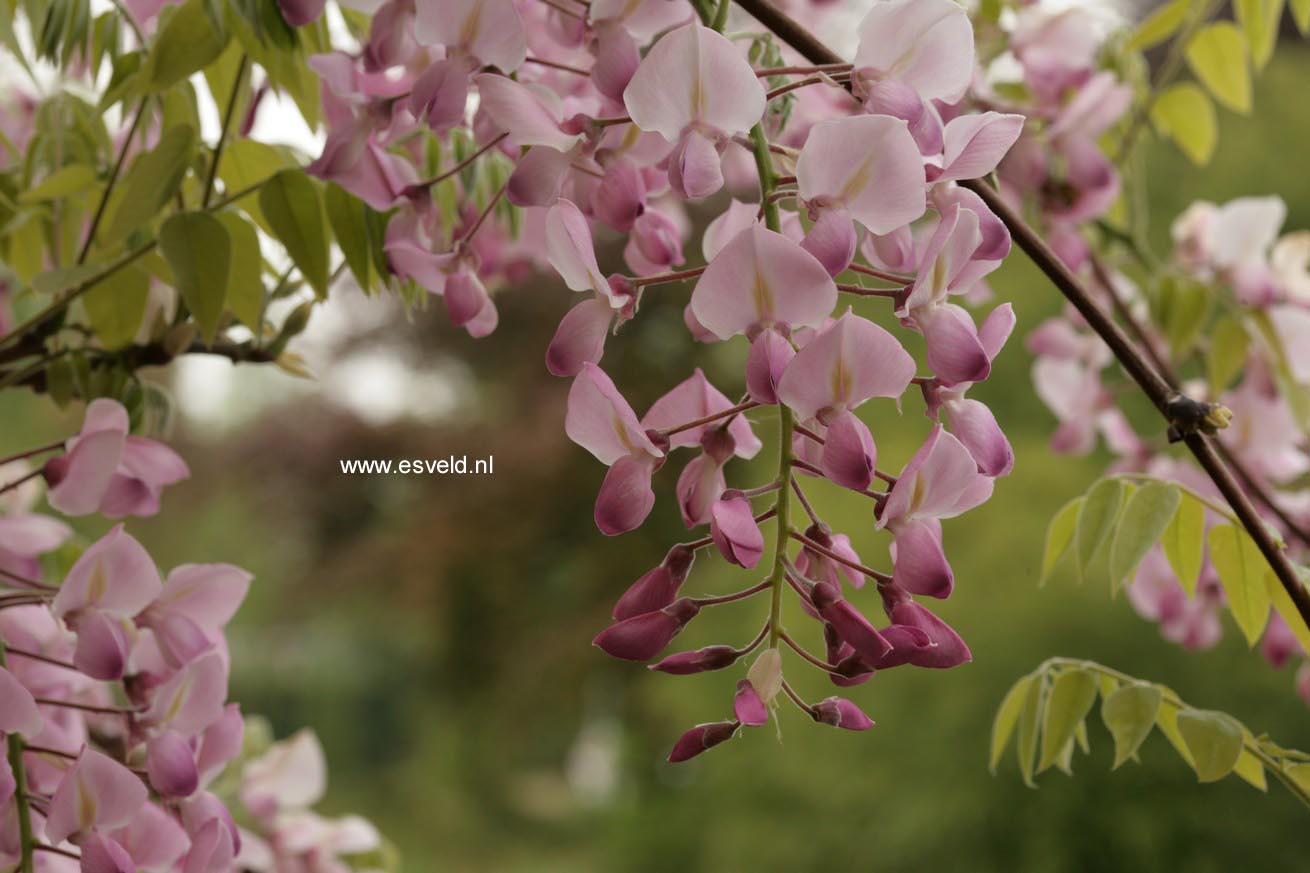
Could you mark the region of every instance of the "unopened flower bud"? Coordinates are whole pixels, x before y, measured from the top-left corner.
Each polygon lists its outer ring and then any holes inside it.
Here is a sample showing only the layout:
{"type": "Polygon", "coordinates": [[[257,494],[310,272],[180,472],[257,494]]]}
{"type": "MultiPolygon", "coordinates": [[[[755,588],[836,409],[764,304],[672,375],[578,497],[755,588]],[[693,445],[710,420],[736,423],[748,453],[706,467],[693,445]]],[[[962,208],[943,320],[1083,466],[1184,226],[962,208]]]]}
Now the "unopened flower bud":
{"type": "Polygon", "coordinates": [[[601,632],[592,643],[613,657],[627,660],[644,661],[651,659],[666,647],[669,643],[699,611],[700,607],[693,599],[683,597],[663,609],[639,615],[620,621],[601,632]]]}
{"type": "Polygon", "coordinates": [[[822,618],[831,623],[842,639],[851,645],[860,656],[871,662],[875,662],[892,649],[890,645],[855,607],[842,598],[836,586],[826,582],[820,582],[815,585],[810,598],[822,618]]]}
{"type": "Polygon", "coordinates": [[[853,703],[847,699],[833,696],[813,705],[812,714],[816,722],[854,731],[866,730],[876,724],[853,703]]]}
{"type": "Polygon", "coordinates": [[[734,647],[726,645],[714,645],[696,650],[672,654],[650,666],[649,669],[675,675],[688,675],[725,668],[736,662],[740,655],[734,647]]]}
{"type": "Polygon", "coordinates": [[[697,725],[683,734],[675,744],[668,758],[669,763],[677,763],[688,760],[703,752],[732,738],[740,724],[735,721],[727,721],[697,725]]]}
{"type": "Polygon", "coordinates": [[[680,544],[670,550],[661,564],[649,571],[632,584],[619,599],[613,610],[613,617],[619,621],[662,609],[671,604],[688,575],[694,559],[694,551],[680,544]]]}

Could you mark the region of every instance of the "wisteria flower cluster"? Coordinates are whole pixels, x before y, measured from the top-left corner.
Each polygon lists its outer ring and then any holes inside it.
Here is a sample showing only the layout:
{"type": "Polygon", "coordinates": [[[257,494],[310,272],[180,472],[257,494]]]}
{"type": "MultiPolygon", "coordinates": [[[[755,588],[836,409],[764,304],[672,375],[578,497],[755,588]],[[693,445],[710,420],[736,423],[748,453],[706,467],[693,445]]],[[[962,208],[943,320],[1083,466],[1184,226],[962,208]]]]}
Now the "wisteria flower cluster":
{"type": "Polygon", "coordinates": [[[244,721],[239,704],[228,700],[230,655],[223,631],[249,591],[252,575],[229,564],[187,564],[162,575],[147,550],[119,524],[83,550],[54,585],[42,570],[55,551],[69,548],[74,532],[62,520],[32,511],[44,479],[50,506],[65,515],[142,516],[157,513],[162,489],[189,476],[185,462],[164,443],[128,434],[128,412],[116,401],[101,398],[89,405],[81,432],[65,442],[26,453],[24,457],[59,451],[40,467],[22,476],[23,458],[4,465],[0,522],[0,733],[6,737],[8,755],[0,761],[0,866],[89,873],[261,871],[350,870],[347,858],[378,850],[381,837],[362,818],[324,819],[311,810],[325,786],[324,756],[307,732],[245,764],[239,796],[222,798],[214,790],[228,767],[242,768],[244,721]]]}

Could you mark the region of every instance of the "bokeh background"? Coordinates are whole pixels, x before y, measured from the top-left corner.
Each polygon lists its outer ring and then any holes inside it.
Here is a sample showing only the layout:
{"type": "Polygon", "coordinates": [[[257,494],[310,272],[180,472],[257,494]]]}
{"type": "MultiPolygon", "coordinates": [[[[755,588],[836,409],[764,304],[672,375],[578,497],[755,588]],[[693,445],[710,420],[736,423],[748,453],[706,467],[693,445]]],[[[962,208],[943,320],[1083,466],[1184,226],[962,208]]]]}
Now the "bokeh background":
{"type": "MultiPolygon", "coordinates": [[[[645,528],[617,539],[603,538],[591,523],[591,504],[604,470],[562,434],[566,382],[548,376],[540,357],[571,295],[544,276],[502,291],[500,331],[480,343],[446,327],[441,313],[406,313],[395,300],[348,293],[323,314],[305,349],[321,381],[302,384],[275,370],[196,360],[155,375],[180,398],[172,441],[190,462],[194,477],[165,496],[165,515],[129,525],[166,567],[189,561],[231,561],[253,570],[257,580],[232,629],[233,697],[285,734],[307,723],[318,730],[332,763],[326,813],[361,812],[401,849],[404,871],[668,873],[835,870],[1194,871],[1304,869],[1306,810],[1274,784],[1266,798],[1235,778],[1204,787],[1157,733],[1142,750],[1142,763],[1110,773],[1110,740],[1092,714],[1092,755],[1076,757],[1074,779],[1051,771],[1034,791],[1022,786],[1010,753],[995,777],[985,766],[992,714],[1009,684],[1050,655],[1086,657],[1171,686],[1196,706],[1226,710],[1286,745],[1310,749],[1310,722],[1287,673],[1273,672],[1229,624],[1223,644],[1206,653],[1184,653],[1102,588],[1036,584],[1042,541],[1049,516],[1097,477],[1107,459],[1057,457],[1046,448],[1053,421],[1032,393],[1022,336],[1061,306],[1055,292],[1017,252],[992,281],[1000,299],[1014,301],[1020,327],[989,381],[972,392],[992,405],[1016,448],[1019,463],[985,507],[945,526],[958,589],[940,611],[971,643],[974,663],[944,672],[903,668],[878,675],[852,695],[879,723],[864,735],[818,727],[783,705],[778,729],[758,730],[679,768],[662,762],[670,744],[687,725],[726,716],[737,670],[676,679],[608,660],[589,645],[619,593],[685,534],[669,497],[678,462],[657,478],[661,502],[645,528]],[[494,454],[494,477],[346,476],[340,458],[437,458],[494,454]]],[[[1220,149],[1211,167],[1197,170],[1167,146],[1152,148],[1148,181],[1158,251],[1166,247],[1168,221],[1192,200],[1278,192],[1288,201],[1290,228],[1310,228],[1310,174],[1304,173],[1310,52],[1288,41],[1259,81],[1255,116],[1224,116],[1220,149]]],[[[694,346],[680,326],[687,287],[659,287],[607,353],[606,364],[639,410],[698,365],[730,394],[738,384],[742,349],[694,346]]],[[[0,402],[0,451],[60,437],[76,422],[41,399],[7,393],[0,402]]],[[[810,486],[823,512],[875,566],[888,563],[866,501],[810,486]]],[[[927,430],[921,407],[910,401],[899,418],[891,405],[872,406],[870,419],[887,468],[903,463],[927,430]]],[[[762,620],[760,603],[752,601],[706,612],[677,642],[677,648],[750,639],[762,620]]],[[[688,586],[691,593],[735,591],[752,578],[703,555],[688,586]]],[[[733,461],[738,482],[757,484],[771,476],[775,446],[767,445],[752,467],[733,461]]],[[[824,677],[793,666],[793,681],[811,700],[833,693],[824,677]]],[[[860,602],[877,612],[872,590],[860,602]]]]}

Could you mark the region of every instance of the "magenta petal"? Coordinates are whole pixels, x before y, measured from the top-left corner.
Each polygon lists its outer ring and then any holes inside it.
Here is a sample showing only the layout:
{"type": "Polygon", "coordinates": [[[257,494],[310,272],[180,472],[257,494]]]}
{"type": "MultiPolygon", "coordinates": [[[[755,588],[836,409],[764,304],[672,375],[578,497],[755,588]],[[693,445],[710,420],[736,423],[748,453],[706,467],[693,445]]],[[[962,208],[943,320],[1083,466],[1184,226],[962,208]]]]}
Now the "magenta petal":
{"type": "MultiPolygon", "coordinates": [[[[137,866],[130,854],[114,840],[99,834],[92,834],[80,841],[80,873],[136,873],[137,866]]],[[[280,0],[285,4],[288,0],[280,0]]]]}
{"type": "Polygon", "coordinates": [[[685,198],[695,200],[710,196],[723,188],[723,178],[720,154],[715,143],[696,131],[692,130],[684,134],[668,158],[668,179],[673,190],[685,198]]]}
{"type": "Polygon", "coordinates": [[[653,466],[649,456],[621,458],[612,465],[607,473],[597,498],[594,512],[595,522],[602,533],[612,536],[634,530],[642,524],[654,506],[655,496],[651,483],[653,466]]]}
{"type": "Polygon", "coordinates": [[[734,647],[726,645],[715,645],[696,650],[672,654],[650,666],[649,669],[673,675],[691,675],[697,673],[722,669],[736,662],[741,655],[734,647]]]}
{"type": "Polygon", "coordinates": [[[147,771],[151,785],[162,796],[172,798],[188,797],[199,787],[199,774],[191,744],[180,735],[171,731],[166,731],[150,739],[147,746],[147,771]]]}
{"type": "Polygon", "coordinates": [[[558,200],[571,165],[569,154],[547,146],[533,146],[520,158],[508,181],[506,196],[511,204],[522,207],[549,207],[558,200]]]}
{"type": "Polygon", "coordinates": [[[767,707],[748,679],[742,679],[737,682],[734,700],[734,715],[741,724],[751,726],[759,726],[768,722],[768,711],[767,707]]]}
{"type": "Polygon", "coordinates": [[[814,705],[814,714],[815,720],[821,723],[853,731],[862,731],[874,726],[874,722],[853,703],[845,698],[837,697],[830,697],[814,705]]]}
{"type": "Polygon", "coordinates": [[[935,519],[919,519],[896,526],[893,548],[894,565],[893,578],[894,583],[912,593],[939,598],[948,597],[953,589],[953,573],[942,548],[940,523],[935,519]]]}
{"type": "Polygon", "coordinates": [[[1013,469],[1014,459],[1013,449],[990,409],[979,401],[966,398],[947,402],[944,407],[952,433],[963,443],[978,464],[979,472],[987,476],[996,477],[1006,476],[1013,469]]]}
{"type": "Polygon", "coordinates": [[[690,461],[679,476],[676,488],[680,510],[685,525],[690,528],[711,522],[711,509],[727,489],[721,463],[702,452],[690,461]]]}
{"type": "Polygon", "coordinates": [[[891,618],[893,622],[919,628],[927,634],[934,644],[932,648],[925,649],[911,658],[910,663],[920,667],[937,668],[948,668],[971,661],[972,655],[966,644],[952,628],[930,611],[907,598],[891,607],[891,618]]]}
{"type": "Polygon", "coordinates": [[[434,62],[415,80],[411,90],[409,103],[411,112],[419,119],[425,118],[430,128],[439,133],[458,125],[464,121],[468,100],[471,70],[467,59],[447,59],[434,62]]]}
{"type": "Polygon", "coordinates": [[[73,662],[80,672],[91,678],[103,681],[115,681],[124,675],[132,643],[123,621],[98,610],[88,609],[77,613],[72,625],[78,637],[73,662]]]}
{"type": "Polygon", "coordinates": [[[876,447],[872,436],[865,423],[848,410],[829,423],[823,448],[821,467],[825,476],[836,484],[859,491],[867,490],[872,482],[877,456],[876,447]]]}
{"type": "Polygon", "coordinates": [[[44,722],[33,696],[13,675],[4,668],[0,668],[0,733],[11,733],[31,738],[41,732],[44,722]]]}
{"type": "Polygon", "coordinates": [[[740,725],[736,721],[701,724],[694,727],[683,734],[675,744],[668,758],[669,763],[679,763],[690,759],[713,747],[731,739],[740,725]]]}
{"type": "Polygon", "coordinates": [[[966,382],[976,382],[986,378],[990,371],[991,362],[982,344],[972,318],[966,310],[953,304],[941,304],[918,314],[917,322],[923,332],[927,346],[926,362],[941,382],[948,386],[966,382]]]}
{"type": "Polygon", "coordinates": [[[546,359],[547,368],[553,375],[565,377],[576,376],[586,363],[598,364],[602,358],[609,328],[614,316],[614,310],[606,300],[592,297],[580,303],[569,311],[561,321],[547,350],[546,359]]]}
{"type": "Polygon", "coordinates": [[[778,402],[777,387],[784,371],[796,354],[790,342],[775,330],[769,329],[760,333],[752,343],[746,366],[746,383],[751,399],[757,403],[774,404],[778,402]]]}
{"type": "Polygon", "coordinates": [[[593,211],[598,218],[617,231],[625,233],[632,229],[634,223],[644,210],[647,191],[645,176],[641,168],[629,159],[617,159],[606,168],[603,178],[591,198],[593,211]]]}
{"type": "Polygon", "coordinates": [[[613,610],[613,617],[619,621],[662,609],[673,603],[678,591],[687,578],[694,561],[694,552],[683,546],[674,546],[660,564],[642,576],[620,597],[613,610]]]}
{"type": "Polygon", "coordinates": [[[739,495],[715,502],[711,511],[711,534],[717,547],[727,561],[746,568],[752,568],[759,562],[764,550],[764,537],[754,517],[749,500],[739,495]]]}
{"type": "Polygon", "coordinates": [[[858,652],[861,657],[873,663],[890,651],[891,647],[861,613],[840,595],[836,588],[826,581],[815,584],[812,594],[812,601],[822,618],[833,626],[838,635],[858,652]]]}
{"type": "Polygon", "coordinates": [[[924,654],[923,650],[930,649],[935,645],[927,634],[919,628],[893,624],[879,631],[892,647],[888,653],[869,666],[880,671],[910,663],[924,654]]]}
{"type": "Polygon", "coordinates": [[[835,277],[848,268],[854,257],[858,240],[854,225],[849,213],[839,209],[828,209],[823,211],[802,242],[802,247],[811,254],[835,277]]]}
{"type": "Polygon", "coordinates": [[[659,654],[682,629],[699,612],[699,607],[688,598],[684,598],[661,610],[640,615],[620,621],[601,632],[592,643],[614,658],[637,661],[646,661],[659,654]]]}

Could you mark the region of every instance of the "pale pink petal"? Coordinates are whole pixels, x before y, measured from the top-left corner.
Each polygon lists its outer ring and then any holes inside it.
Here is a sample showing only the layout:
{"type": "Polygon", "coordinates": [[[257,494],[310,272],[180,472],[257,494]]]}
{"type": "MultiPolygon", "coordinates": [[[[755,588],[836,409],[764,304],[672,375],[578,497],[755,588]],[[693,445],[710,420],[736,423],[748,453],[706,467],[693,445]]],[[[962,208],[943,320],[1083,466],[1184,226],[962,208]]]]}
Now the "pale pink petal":
{"type": "Polygon", "coordinates": [[[309,729],[302,729],[285,740],[274,744],[263,756],[249,762],[245,767],[243,792],[249,807],[258,808],[271,803],[274,809],[292,809],[307,808],[320,801],[326,789],[327,781],[326,759],[322,746],[315,733],[309,729]]]}
{"type": "MultiPolygon", "coordinates": [[[[94,832],[80,841],[79,873],[136,873],[137,869],[134,860],[125,848],[112,839],[94,832]]],[[[289,4],[289,0],[279,0],[280,5],[285,9],[289,4]]],[[[318,6],[320,14],[326,0],[319,0],[318,6]]]]}
{"type": "Polygon", "coordinates": [[[0,733],[15,734],[30,738],[40,733],[44,723],[33,696],[9,671],[0,666],[0,733]]]}
{"type": "Polygon", "coordinates": [[[719,150],[715,142],[693,129],[684,133],[668,157],[668,181],[674,192],[687,199],[695,200],[710,196],[722,188],[724,181],[719,150]]]}
{"type": "Polygon", "coordinates": [[[844,411],[829,423],[822,455],[821,469],[828,479],[841,486],[859,491],[867,490],[872,481],[877,457],[876,445],[866,424],[849,411],[844,411]]]}
{"type": "Polygon", "coordinates": [[[820,122],[813,127],[797,161],[796,172],[799,190],[805,200],[844,208],[872,233],[885,234],[920,217],[925,211],[925,178],[920,153],[904,122],[885,115],[860,115],[820,122]]]}
{"type": "Polygon", "coordinates": [[[505,73],[513,72],[524,62],[527,49],[523,24],[513,0],[417,0],[415,35],[421,46],[442,45],[450,52],[456,49],[466,51],[484,64],[497,67],[505,73]]]}
{"type": "Polygon", "coordinates": [[[700,453],[690,461],[679,476],[675,489],[678,499],[680,511],[685,525],[690,528],[710,522],[712,508],[727,489],[722,465],[706,454],[700,453]]]}
{"type": "Polygon", "coordinates": [[[858,241],[857,233],[850,214],[843,209],[829,208],[821,213],[802,242],[802,247],[820,261],[834,278],[847,269],[853,260],[858,241]]]}
{"type": "Polygon", "coordinates": [[[924,307],[913,314],[915,325],[923,333],[926,343],[926,362],[941,383],[947,386],[983,380],[990,374],[991,362],[971,315],[961,307],[948,303],[924,307]]]}
{"type": "Polygon", "coordinates": [[[914,360],[888,331],[848,310],[836,323],[805,345],[788,366],[779,383],[777,395],[803,419],[823,417],[825,410],[839,411],[853,409],[872,397],[899,397],[909,385],[915,371],[914,360]]]}
{"type": "Polygon", "coordinates": [[[634,74],[624,94],[624,102],[634,123],[642,130],[659,132],[668,142],[676,142],[684,129],[695,124],[729,134],[745,134],[762,117],[765,106],[765,92],[741,50],[725,37],[698,23],[692,23],[664,35],[649,51],[634,74]]]}
{"type": "Polygon", "coordinates": [[[746,366],[746,382],[750,398],[757,403],[768,404],[778,403],[777,386],[784,372],[796,354],[790,342],[775,330],[769,329],[761,332],[752,343],[746,366]]]}
{"type": "Polygon", "coordinates": [[[1013,469],[1014,459],[1013,449],[990,409],[984,404],[976,400],[963,398],[947,402],[944,407],[952,433],[964,444],[977,463],[980,472],[987,476],[996,477],[1005,476],[1013,469]]]}
{"type": "Polygon", "coordinates": [[[67,771],[51,799],[50,811],[45,823],[45,835],[48,842],[57,846],[72,835],[89,833],[93,829],[108,830],[125,825],[134,817],[147,799],[148,792],[141,780],[123,765],[101,753],[89,748],[84,748],[74,765],[67,771]]]}
{"type": "Polygon", "coordinates": [[[692,295],[691,305],[698,321],[722,340],[755,328],[784,323],[792,328],[821,325],[836,303],[837,289],[824,266],[794,241],[754,223],[727,244],[709,265],[698,281],[692,295]]]}
{"type": "Polygon", "coordinates": [[[84,609],[77,612],[71,623],[77,637],[77,642],[73,662],[79,671],[91,678],[103,681],[114,681],[120,679],[124,674],[133,643],[124,620],[95,609],[84,609]]]}
{"type": "Polygon", "coordinates": [[[912,292],[896,314],[901,315],[932,303],[943,303],[949,293],[959,293],[968,289],[955,287],[957,279],[981,244],[982,237],[978,215],[969,209],[952,205],[944,215],[924,251],[912,292]]]}
{"type": "MultiPolygon", "coordinates": [[[[733,407],[734,403],[710,383],[701,369],[697,368],[692,375],[656,401],[641,420],[642,427],[648,430],[663,430],[670,429],[733,407]]],[[[761,442],[754,434],[747,419],[739,414],[733,417],[728,431],[734,438],[736,455],[750,459],[760,450],[761,442]]],[[[723,423],[719,421],[681,431],[670,436],[670,447],[678,447],[699,445],[706,431],[723,423]]]]}
{"type": "Polygon", "coordinates": [[[978,472],[976,461],[960,441],[937,424],[920,448],[907,464],[892,489],[879,521],[880,528],[894,521],[918,518],[950,518],[967,510],[966,499],[974,499],[979,481],[990,484],[991,480],[978,472]]]}
{"type": "Polygon", "coordinates": [[[581,135],[565,133],[561,126],[563,118],[559,98],[543,86],[522,84],[503,75],[484,73],[473,77],[480,96],[479,112],[485,112],[500,129],[509,133],[509,142],[516,146],[544,146],[567,152],[581,139],[581,135]]]}
{"type": "Polygon", "coordinates": [[[547,257],[552,266],[571,290],[578,291],[592,291],[604,297],[610,297],[610,288],[597,263],[590,226],[586,218],[576,205],[566,199],[560,199],[548,212],[545,223],[547,257]]]}
{"type": "Polygon", "coordinates": [[[32,514],[23,514],[0,517],[0,549],[23,557],[34,557],[54,550],[64,543],[72,533],[71,528],[62,522],[48,516],[32,514]]]}
{"type": "Polygon", "coordinates": [[[465,119],[469,94],[470,79],[473,70],[467,60],[462,58],[453,58],[433,62],[414,82],[409,99],[410,110],[418,119],[425,119],[431,130],[439,133],[461,124],[465,119]]]}
{"type": "Polygon", "coordinates": [[[93,608],[124,617],[131,617],[142,611],[158,594],[163,587],[159,572],[150,556],[142,546],[118,525],[86,550],[69,571],[52,604],[52,610],[56,617],[63,617],[76,610],[93,608]]]}
{"type": "Polygon", "coordinates": [[[603,22],[614,22],[619,24],[636,39],[644,42],[656,35],[686,22],[695,15],[687,0],[592,0],[589,7],[589,18],[596,26],[603,26],[603,22]]]}
{"type": "Polygon", "coordinates": [[[545,207],[554,205],[559,197],[571,166],[571,159],[569,154],[547,146],[533,146],[519,160],[508,181],[506,196],[511,204],[522,207],[545,207]]]}
{"type": "Polygon", "coordinates": [[[735,492],[736,496],[719,499],[711,509],[711,535],[722,556],[731,563],[750,569],[757,565],[764,551],[764,538],[758,524],[754,519],[751,505],[748,499],[735,492]]]}
{"type": "Polygon", "coordinates": [[[129,854],[140,870],[151,871],[172,869],[171,865],[185,853],[189,845],[189,841],[182,827],[173,816],[154,804],[148,803],[143,805],[128,823],[110,834],[129,854]]]}
{"type": "Polygon", "coordinates": [[[146,614],[153,615],[161,611],[174,612],[187,616],[199,626],[209,631],[217,631],[230,621],[245,598],[254,577],[246,571],[231,564],[189,564],[178,566],[170,572],[162,590],[146,614]]]}
{"type": "Polygon", "coordinates": [[[598,364],[602,357],[610,325],[614,317],[614,310],[606,300],[598,297],[591,297],[574,306],[562,319],[548,347],[546,355],[547,368],[554,376],[575,377],[586,363],[598,364]]]}
{"type": "Polygon", "coordinates": [[[947,123],[944,130],[944,150],[942,171],[935,181],[960,180],[980,178],[993,171],[1021,133],[1025,119],[1023,115],[987,112],[960,116],[947,123]]]}
{"type": "MultiPolygon", "coordinates": [[[[630,33],[622,27],[607,23],[595,29],[596,39],[594,46],[595,59],[591,71],[591,79],[598,92],[619,103],[623,100],[623,94],[641,61],[640,48],[630,33]]],[[[596,15],[593,3],[592,15],[596,15]]],[[[645,5],[656,5],[649,2],[645,5]]]]}
{"type": "Polygon", "coordinates": [[[151,785],[162,797],[173,798],[186,797],[195,792],[199,785],[199,774],[191,744],[184,738],[174,731],[164,731],[148,740],[146,766],[151,785]]]}
{"type": "Polygon", "coordinates": [[[146,717],[148,721],[162,728],[171,729],[185,736],[195,736],[222,717],[227,694],[228,667],[222,655],[216,651],[211,651],[188,664],[166,682],[154,690],[152,703],[146,717]]]}
{"type": "Polygon", "coordinates": [[[871,69],[876,78],[891,78],[911,86],[925,99],[940,99],[953,103],[963,96],[971,81],[974,70],[974,46],[972,28],[964,8],[951,0],[882,0],[872,7],[859,26],[860,41],[855,60],[856,70],[871,69]]]}
{"type": "Polygon", "coordinates": [[[244,722],[238,704],[232,703],[225,706],[223,715],[201,734],[196,755],[196,762],[202,785],[206,785],[219,775],[228,762],[235,759],[241,752],[244,734],[244,722]]]}
{"type": "Polygon", "coordinates": [[[51,460],[46,466],[46,477],[51,486],[47,495],[50,505],[66,515],[83,515],[96,511],[121,460],[128,427],[127,410],[115,401],[100,398],[92,402],[88,407],[82,431],[66,455],[51,460]]]}
{"type": "Polygon", "coordinates": [[[663,454],[650,440],[630,406],[604,371],[594,364],[586,363],[574,381],[569,393],[565,424],[566,433],[576,443],[589,451],[604,464],[611,465],[621,458],[636,454],[646,454],[657,458],[663,454]]]}
{"type": "Polygon", "coordinates": [[[758,223],[758,205],[732,199],[725,210],[713,219],[705,229],[702,239],[702,253],[707,263],[713,261],[722,250],[744,230],[758,223]]]}

